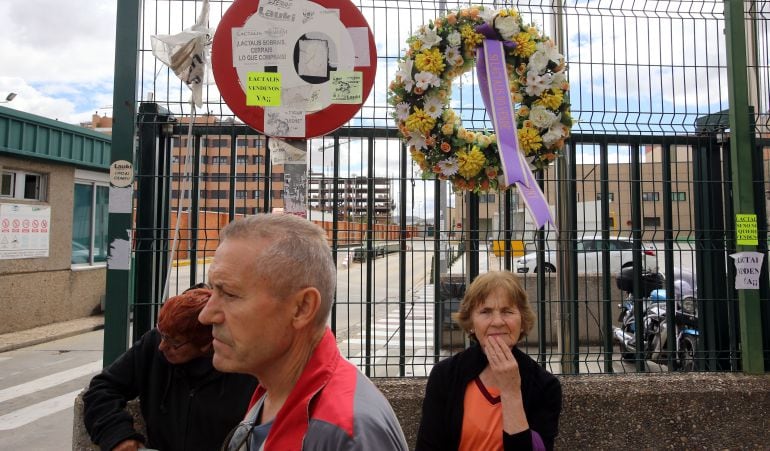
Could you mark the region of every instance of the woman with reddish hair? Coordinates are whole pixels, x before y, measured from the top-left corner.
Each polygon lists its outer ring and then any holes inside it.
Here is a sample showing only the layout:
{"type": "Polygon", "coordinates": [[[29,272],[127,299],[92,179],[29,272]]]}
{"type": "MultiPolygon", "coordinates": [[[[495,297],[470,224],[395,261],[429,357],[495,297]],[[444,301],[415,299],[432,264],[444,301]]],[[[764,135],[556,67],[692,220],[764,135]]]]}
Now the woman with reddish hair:
{"type": "Polygon", "coordinates": [[[146,333],[123,355],[93,379],[84,397],[84,423],[92,439],[103,450],[136,450],[143,448],[162,450],[218,450],[227,433],[244,417],[250,395],[256,387],[256,380],[248,375],[219,373],[212,365],[212,326],[199,323],[198,316],[210,297],[212,291],[200,285],[168,299],[160,309],[157,328],[146,333]],[[146,428],[146,437],[135,430],[132,417],[124,409],[128,401],[138,397],[146,428]]]}
{"type": "Polygon", "coordinates": [[[558,431],[558,424],[562,403],[561,382],[517,346],[534,326],[536,317],[524,290],[515,274],[505,271],[492,271],[479,276],[470,284],[457,312],[453,316],[458,325],[469,335],[473,345],[435,365],[428,378],[416,446],[417,451],[439,450],[444,451],[459,450],[552,450],[558,431]]]}

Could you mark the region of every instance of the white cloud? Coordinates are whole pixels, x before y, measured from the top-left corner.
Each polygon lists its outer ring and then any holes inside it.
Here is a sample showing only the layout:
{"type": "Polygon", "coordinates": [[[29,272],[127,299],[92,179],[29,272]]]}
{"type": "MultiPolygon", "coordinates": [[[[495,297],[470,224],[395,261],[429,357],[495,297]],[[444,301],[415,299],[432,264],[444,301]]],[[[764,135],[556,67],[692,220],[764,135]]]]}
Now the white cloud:
{"type": "Polygon", "coordinates": [[[6,106],[70,123],[75,123],[87,120],[96,109],[112,103],[112,91],[116,10],[116,2],[99,0],[26,0],[0,3],[0,17],[4,18],[0,33],[0,52],[3,70],[0,79],[0,95],[9,92],[18,92],[17,98],[6,106]]]}

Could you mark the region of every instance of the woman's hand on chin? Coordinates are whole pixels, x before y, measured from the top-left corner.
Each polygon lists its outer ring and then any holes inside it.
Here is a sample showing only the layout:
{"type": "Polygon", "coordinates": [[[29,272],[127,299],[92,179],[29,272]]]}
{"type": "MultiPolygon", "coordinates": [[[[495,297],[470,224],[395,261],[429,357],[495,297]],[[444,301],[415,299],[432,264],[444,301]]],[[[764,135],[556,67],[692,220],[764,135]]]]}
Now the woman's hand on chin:
{"type": "Polygon", "coordinates": [[[518,364],[513,355],[511,349],[507,346],[502,338],[493,335],[488,337],[485,350],[494,384],[502,393],[520,393],[521,382],[518,364]]]}

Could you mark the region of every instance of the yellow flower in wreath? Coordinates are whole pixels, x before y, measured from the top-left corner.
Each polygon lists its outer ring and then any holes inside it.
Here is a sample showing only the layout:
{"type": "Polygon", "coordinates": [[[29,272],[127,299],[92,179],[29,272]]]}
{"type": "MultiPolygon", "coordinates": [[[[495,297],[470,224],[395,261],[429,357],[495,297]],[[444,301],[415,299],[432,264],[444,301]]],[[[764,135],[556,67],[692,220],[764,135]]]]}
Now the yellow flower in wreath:
{"type": "Polygon", "coordinates": [[[473,146],[469,152],[464,150],[457,152],[458,166],[458,173],[467,179],[470,179],[476,176],[482,169],[485,165],[486,159],[483,153],[477,146],[473,146]]]}
{"type": "Polygon", "coordinates": [[[520,145],[525,154],[529,154],[531,152],[539,150],[542,146],[542,138],[539,133],[537,129],[530,127],[524,127],[518,131],[518,136],[520,145]]]}
{"type": "Polygon", "coordinates": [[[419,108],[415,108],[413,113],[406,118],[406,126],[408,130],[421,132],[424,135],[428,135],[435,125],[436,120],[429,115],[423,110],[419,108]]]}
{"type": "Polygon", "coordinates": [[[563,93],[560,89],[556,88],[552,88],[550,93],[547,91],[543,92],[539,100],[535,101],[535,105],[540,105],[544,106],[553,110],[557,110],[563,101],[563,93]]]}
{"type": "Polygon", "coordinates": [[[514,55],[527,58],[533,54],[536,50],[536,43],[532,39],[532,35],[526,32],[520,32],[514,36],[513,41],[517,44],[513,51],[514,55]]]}
{"type": "Polygon", "coordinates": [[[420,52],[415,58],[415,67],[420,71],[425,71],[433,73],[437,75],[441,74],[445,68],[445,66],[441,52],[438,48],[433,48],[420,52]]]}

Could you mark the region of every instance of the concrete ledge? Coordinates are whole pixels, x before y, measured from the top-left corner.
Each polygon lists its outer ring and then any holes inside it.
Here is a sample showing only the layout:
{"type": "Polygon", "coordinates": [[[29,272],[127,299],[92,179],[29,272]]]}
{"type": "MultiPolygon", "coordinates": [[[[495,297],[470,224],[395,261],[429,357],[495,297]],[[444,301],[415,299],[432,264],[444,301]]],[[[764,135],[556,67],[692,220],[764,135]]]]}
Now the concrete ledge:
{"type": "MultiPolygon", "coordinates": [[[[563,387],[563,408],[560,424],[560,434],[555,444],[558,449],[604,449],[608,450],[627,449],[766,449],[770,440],[770,375],[755,376],[727,373],[689,373],[685,374],[640,374],[560,376],[563,387]]],[[[375,383],[389,400],[400,421],[409,445],[413,450],[421,414],[421,406],[426,378],[408,379],[374,379],[375,383]]],[[[73,449],[83,450],[93,449],[82,425],[82,401],[79,396],[75,404],[75,422],[73,430],[73,449]]]]}
{"type": "Polygon", "coordinates": [[[51,324],[20,331],[0,334],[0,353],[48,342],[81,334],[104,328],[104,315],[96,315],[68,321],[58,322],[51,324]]]}

